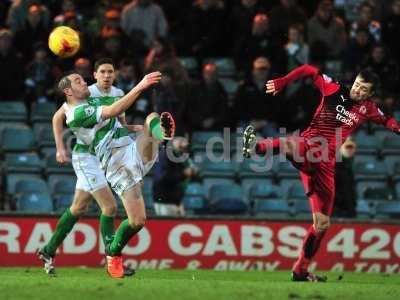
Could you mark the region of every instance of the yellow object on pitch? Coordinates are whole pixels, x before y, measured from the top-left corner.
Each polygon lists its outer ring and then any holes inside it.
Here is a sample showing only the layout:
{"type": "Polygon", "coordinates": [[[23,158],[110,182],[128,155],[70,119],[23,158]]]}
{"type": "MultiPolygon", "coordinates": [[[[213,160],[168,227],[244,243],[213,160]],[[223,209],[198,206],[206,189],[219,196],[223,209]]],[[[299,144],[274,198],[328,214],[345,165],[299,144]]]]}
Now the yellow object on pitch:
{"type": "Polygon", "coordinates": [[[70,57],[77,53],[80,47],[80,41],[79,34],[73,29],[69,27],[65,26],[59,26],[54,29],[49,35],[48,44],[51,51],[56,55],[62,58],[70,57]]]}

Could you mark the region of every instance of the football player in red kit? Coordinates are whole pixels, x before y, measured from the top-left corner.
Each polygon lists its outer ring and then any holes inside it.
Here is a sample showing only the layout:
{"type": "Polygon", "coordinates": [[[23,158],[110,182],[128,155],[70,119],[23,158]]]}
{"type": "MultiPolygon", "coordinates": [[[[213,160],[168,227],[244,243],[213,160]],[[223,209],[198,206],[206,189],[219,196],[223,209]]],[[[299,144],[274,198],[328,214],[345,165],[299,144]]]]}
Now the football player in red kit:
{"type": "Polygon", "coordinates": [[[350,90],[323,74],[315,67],[308,65],[302,65],[283,77],[268,81],[266,85],[266,93],[277,94],[291,82],[304,77],[311,77],[315,86],[319,89],[321,96],[320,103],[308,128],[301,132],[299,136],[291,136],[284,138],[265,139],[257,141],[253,126],[248,126],[244,133],[243,155],[249,158],[254,150],[258,154],[274,154],[283,153],[290,162],[299,170],[306,194],[308,196],[312,212],[313,222],[304,238],[300,255],[292,270],[292,281],[326,281],[326,276],[317,276],[307,271],[311,260],[315,255],[323,237],[330,225],[330,217],[332,212],[335,193],[334,184],[334,168],[336,160],[336,151],[346,139],[350,135],[365,122],[369,120],[382,125],[395,133],[399,133],[400,128],[396,120],[384,114],[370,99],[378,83],[378,76],[367,70],[361,71],[356,78],[350,90]]]}

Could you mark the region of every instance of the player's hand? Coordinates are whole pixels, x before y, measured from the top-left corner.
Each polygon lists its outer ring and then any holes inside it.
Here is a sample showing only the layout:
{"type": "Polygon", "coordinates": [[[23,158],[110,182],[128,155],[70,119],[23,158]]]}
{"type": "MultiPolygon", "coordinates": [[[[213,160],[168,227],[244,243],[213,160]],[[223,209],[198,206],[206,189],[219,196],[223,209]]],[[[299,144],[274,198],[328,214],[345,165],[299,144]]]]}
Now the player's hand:
{"type": "Polygon", "coordinates": [[[162,75],[160,72],[156,71],[148,74],[143,77],[139,84],[142,89],[146,89],[155,84],[159,83],[162,77],[162,75]]]}
{"type": "Polygon", "coordinates": [[[56,152],[56,161],[61,164],[65,164],[70,161],[70,160],[65,149],[61,149],[56,152]]]}
{"type": "Polygon", "coordinates": [[[275,82],[274,84],[274,80],[269,80],[266,85],[266,93],[268,94],[272,94],[274,96],[279,92],[276,87],[275,82]]]}

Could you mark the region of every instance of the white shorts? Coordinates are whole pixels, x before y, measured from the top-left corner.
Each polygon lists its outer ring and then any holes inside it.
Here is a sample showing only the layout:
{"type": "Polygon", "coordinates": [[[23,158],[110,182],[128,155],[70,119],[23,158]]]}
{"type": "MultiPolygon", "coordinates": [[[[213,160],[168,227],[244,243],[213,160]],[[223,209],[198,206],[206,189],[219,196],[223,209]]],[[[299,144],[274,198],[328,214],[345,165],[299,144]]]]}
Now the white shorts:
{"type": "Polygon", "coordinates": [[[77,176],[76,189],[82,190],[90,193],[94,192],[108,185],[104,172],[97,157],[88,153],[72,153],[72,165],[77,176]]]}
{"type": "Polygon", "coordinates": [[[113,153],[106,166],[105,165],[106,173],[106,178],[113,190],[120,196],[127,190],[142,181],[143,177],[148,173],[154,164],[158,157],[158,153],[154,156],[153,160],[146,163],[144,163],[136,147],[136,140],[130,144],[126,146],[114,149],[113,153]]]}

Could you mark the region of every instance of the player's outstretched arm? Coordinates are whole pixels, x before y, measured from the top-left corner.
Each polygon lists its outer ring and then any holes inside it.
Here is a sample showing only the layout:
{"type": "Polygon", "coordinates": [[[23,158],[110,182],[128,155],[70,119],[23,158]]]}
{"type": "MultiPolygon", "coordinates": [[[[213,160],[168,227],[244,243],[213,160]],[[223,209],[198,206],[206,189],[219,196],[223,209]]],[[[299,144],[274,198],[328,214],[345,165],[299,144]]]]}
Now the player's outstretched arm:
{"type": "Polygon", "coordinates": [[[368,109],[368,119],[372,121],[377,124],[383,125],[384,126],[388,129],[397,134],[400,134],[400,124],[392,117],[385,114],[374,104],[372,104],[368,109]]]}
{"type": "Polygon", "coordinates": [[[60,107],[53,116],[52,121],[53,132],[55,140],[57,152],[56,153],[56,161],[62,164],[65,163],[69,161],[69,158],[66,151],[63,139],[63,131],[64,129],[63,124],[65,120],[65,112],[63,107],[60,107]]]}
{"type": "Polygon", "coordinates": [[[102,119],[107,119],[118,116],[127,110],[136,100],[142,92],[151,86],[158,83],[161,79],[161,72],[153,72],[148,74],[129,92],[123,97],[109,106],[103,106],[101,114],[102,119]]]}
{"type": "Polygon", "coordinates": [[[293,70],[285,76],[273,80],[269,80],[266,85],[266,93],[275,95],[281,91],[284,87],[292,82],[304,77],[307,77],[312,76],[315,80],[315,77],[319,74],[319,70],[315,67],[310,65],[305,64],[293,70]]]}

